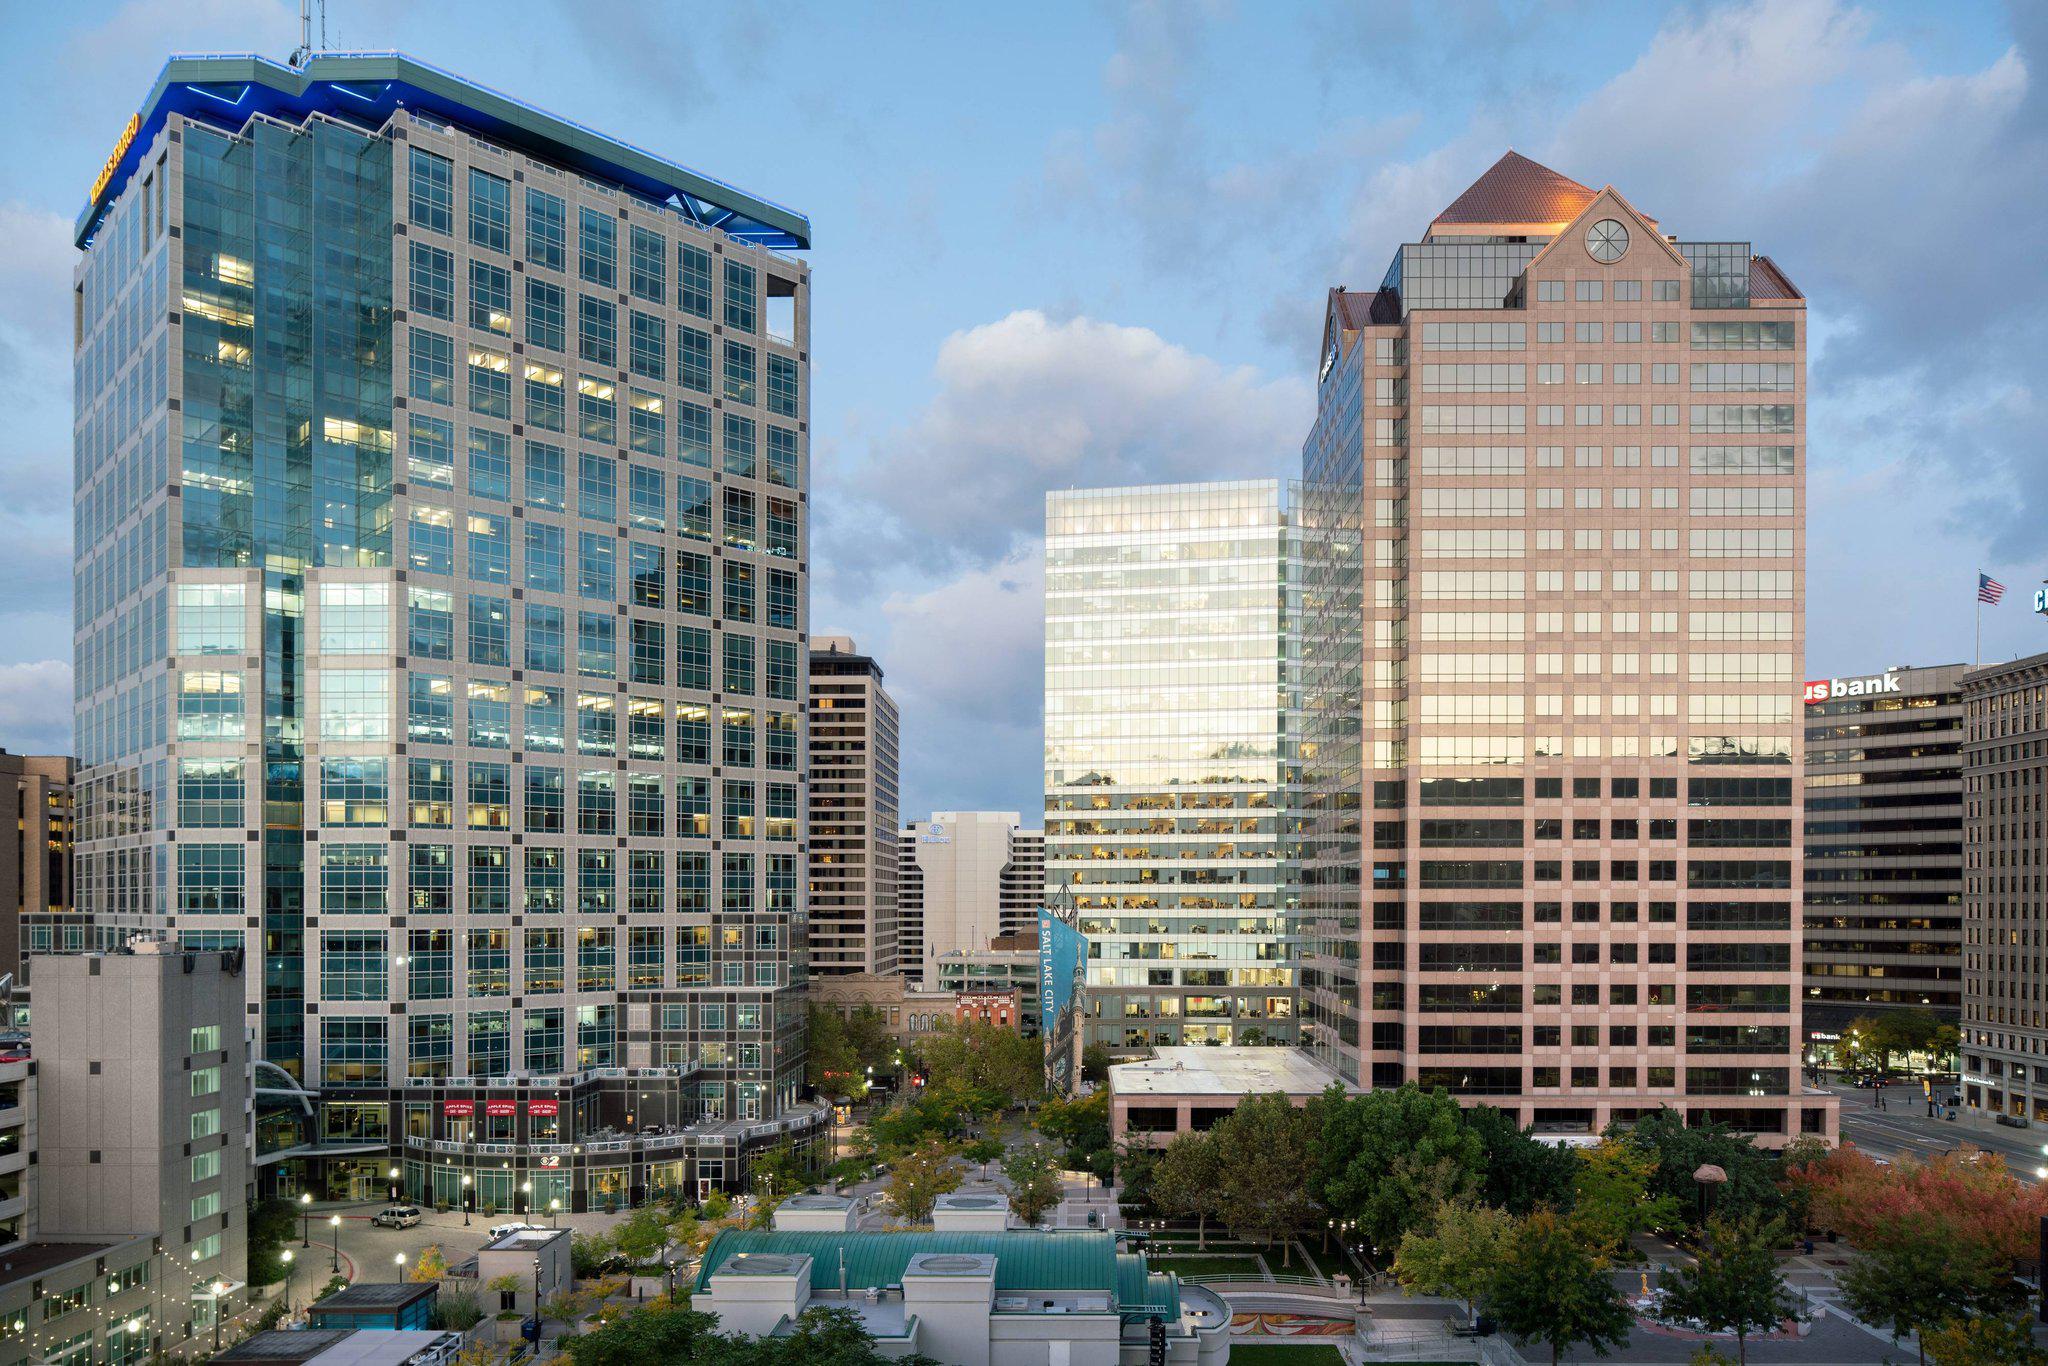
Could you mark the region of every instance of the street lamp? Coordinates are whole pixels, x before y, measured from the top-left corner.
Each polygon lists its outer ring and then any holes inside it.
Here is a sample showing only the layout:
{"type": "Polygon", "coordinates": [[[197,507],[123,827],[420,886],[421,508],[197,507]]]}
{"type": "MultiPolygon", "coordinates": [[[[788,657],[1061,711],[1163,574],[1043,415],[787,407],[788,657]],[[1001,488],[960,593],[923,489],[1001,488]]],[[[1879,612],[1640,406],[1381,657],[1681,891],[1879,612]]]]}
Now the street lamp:
{"type": "Polygon", "coordinates": [[[211,1287],[214,1299],[214,1350],[217,1355],[220,1351],[223,1308],[222,1303],[230,1287],[224,1280],[216,1280],[211,1287]]]}
{"type": "Polygon", "coordinates": [[[281,1255],[287,1267],[287,1284],[285,1300],[286,1312],[286,1318],[290,1317],[293,1283],[295,1275],[295,1253],[288,1248],[283,1251],[281,1255]]]}
{"type": "Polygon", "coordinates": [[[464,1227],[470,1226],[470,1190],[472,1183],[472,1176],[464,1174],[461,1181],[461,1193],[464,1217],[464,1227]]]}
{"type": "Polygon", "coordinates": [[[558,1215],[561,1203],[559,1198],[551,1198],[549,1204],[551,1227],[558,1227],[558,1215]]]}
{"type": "MultiPolygon", "coordinates": [[[[310,1225],[310,1205],[313,1199],[310,1191],[301,1193],[300,1200],[302,1212],[302,1247],[310,1247],[309,1229],[310,1225]]],[[[2048,1152],[2048,1147],[2043,1149],[2048,1152]]]]}
{"type": "Polygon", "coordinates": [[[390,1199],[395,1202],[399,1197],[400,1192],[398,1184],[400,1177],[400,1170],[395,1164],[388,1168],[387,1176],[390,1183],[390,1199]]]}
{"type": "Polygon", "coordinates": [[[530,1215],[533,1209],[532,1202],[532,1183],[529,1179],[522,1182],[520,1187],[522,1208],[521,1212],[530,1215]]]}
{"type": "Polygon", "coordinates": [[[339,1263],[338,1248],[341,1217],[337,1214],[330,1217],[330,1223],[333,1239],[333,1255],[331,1265],[331,1272],[338,1274],[339,1270],[339,1263]]]}
{"type": "Polygon", "coordinates": [[[396,1268],[395,1275],[395,1280],[402,1283],[404,1279],[404,1267],[407,1259],[405,1253],[401,1251],[395,1254],[394,1263],[396,1268]]]}
{"type": "Polygon", "coordinates": [[[1710,1193],[1714,1188],[1726,1183],[1728,1179],[1726,1172],[1722,1167],[1712,1164],[1703,1164],[1694,1172],[1694,1178],[1700,1189],[1701,1217],[1703,1230],[1711,1208],[1711,1198],[1710,1193]]]}

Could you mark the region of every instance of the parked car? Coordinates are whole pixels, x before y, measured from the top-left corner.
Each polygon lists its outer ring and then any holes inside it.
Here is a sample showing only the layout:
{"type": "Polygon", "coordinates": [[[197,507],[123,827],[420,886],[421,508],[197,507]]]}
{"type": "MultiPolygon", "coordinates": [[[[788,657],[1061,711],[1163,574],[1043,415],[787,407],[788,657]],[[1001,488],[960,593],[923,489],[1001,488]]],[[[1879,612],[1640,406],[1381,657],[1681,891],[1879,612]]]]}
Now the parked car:
{"type": "Polygon", "coordinates": [[[410,1228],[418,1225],[422,1222],[423,1214],[419,1207],[410,1205],[394,1205],[381,1210],[373,1217],[372,1222],[375,1226],[396,1229],[410,1228]]]}
{"type": "Polygon", "coordinates": [[[542,1226],[523,1222],[511,1222],[494,1226],[488,1230],[490,1239],[495,1240],[512,1233],[538,1229],[542,1226]]]}

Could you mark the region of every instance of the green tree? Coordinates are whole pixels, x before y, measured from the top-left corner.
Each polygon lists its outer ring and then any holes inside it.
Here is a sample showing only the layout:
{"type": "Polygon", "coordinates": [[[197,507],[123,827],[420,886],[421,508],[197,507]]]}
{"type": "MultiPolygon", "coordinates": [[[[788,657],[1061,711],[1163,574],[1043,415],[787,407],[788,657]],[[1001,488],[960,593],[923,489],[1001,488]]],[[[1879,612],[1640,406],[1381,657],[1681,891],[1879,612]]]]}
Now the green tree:
{"type": "Polygon", "coordinates": [[[636,1267],[656,1261],[670,1242],[669,1221],[663,1208],[649,1203],[635,1211],[612,1231],[613,1242],[619,1253],[636,1267]]]}
{"type": "Polygon", "coordinates": [[[918,1043],[919,1055],[928,1071],[930,1087],[937,1088],[953,1082],[979,1094],[983,1108],[1002,1109],[1026,1105],[1043,1095],[1042,1045],[1036,1039],[1026,1039],[1014,1030],[980,1020],[955,1023],[941,1020],[938,1028],[923,1036],[918,1043]]]}
{"type": "Polygon", "coordinates": [[[1620,1298],[1605,1261],[1588,1250],[1581,1235],[1553,1210],[1541,1209],[1522,1220],[1482,1299],[1486,1311],[1502,1328],[1519,1337],[1547,1344],[1553,1366],[1561,1351],[1585,1342],[1601,1357],[1627,1342],[1634,1319],[1620,1298]]]}
{"type": "Polygon", "coordinates": [[[1479,1138],[1481,1146],[1479,1202],[1523,1217],[1539,1206],[1569,1207],[1577,1165],[1577,1155],[1569,1148],[1540,1141],[1519,1126],[1514,1116],[1489,1105],[1466,1106],[1462,1115],[1467,1128],[1479,1138]]]}
{"type": "Polygon", "coordinates": [[[921,1225],[928,1222],[938,1197],[959,1188],[964,1177],[950,1149],[936,1139],[930,1139],[918,1148],[898,1159],[892,1167],[884,1192],[898,1220],[907,1225],[921,1225]]]}
{"type": "Polygon", "coordinates": [[[770,1199],[778,1200],[803,1189],[811,1183],[812,1171],[805,1155],[799,1153],[791,1141],[786,1140],[755,1158],[751,1168],[756,1192],[770,1199]]]}
{"type": "Polygon", "coordinates": [[[1104,1178],[1113,1173],[1114,1165],[1110,1142],[1109,1092],[1102,1089],[1080,1098],[1048,1097],[1034,1114],[1034,1124],[1039,1132],[1062,1147],[1064,1165],[1070,1170],[1089,1170],[1104,1178]]]}
{"type": "Polygon", "coordinates": [[[1245,1098],[1209,1132],[1218,1153],[1218,1213],[1232,1231],[1282,1245],[1282,1266],[1291,1264],[1292,1239],[1320,1210],[1301,1176],[1313,1166],[1317,1135],[1316,1119],[1285,1096],[1278,1093],[1245,1098]]]}
{"type": "Polygon", "coordinates": [[[572,1268],[574,1276],[578,1279],[585,1279],[597,1275],[600,1267],[615,1250],[615,1245],[608,1233],[599,1232],[590,1234],[572,1233],[571,1246],[572,1268]]]}
{"type": "Polygon", "coordinates": [[[1593,1148],[1580,1150],[1573,1185],[1574,1196],[1570,1220],[1602,1256],[1624,1261],[1635,1261],[1637,1254],[1630,1240],[1639,1233],[1676,1226],[1682,1222],[1682,1208],[1676,1198],[1662,1193],[1652,1194],[1650,1188],[1656,1173],[1656,1161],[1652,1154],[1615,1140],[1604,1140],[1593,1148]]]}
{"type": "Polygon", "coordinates": [[[893,1066],[897,1043],[883,1011],[873,1005],[860,1005],[844,1021],[845,1034],[854,1052],[858,1072],[864,1076],[869,1066],[880,1072],[893,1066]]]}
{"type": "Polygon", "coordinates": [[[1775,1249],[1784,1232],[1782,1223],[1750,1214],[1731,1219],[1711,1217],[1692,1265],[1665,1269],[1660,1276],[1663,1316],[1696,1321],[1711,1333],[1731,1333],[1736,1337],[1738,1363],[1746,1363],[1746,1340],[1751,1334],[1776,1327],[1797,1309],[1780,1273],[1775,1249]]]}
{"type": "Polygon", "coordinates": [[[1034,1145],[1012,1151],[1003,1159],[1003,1171],[1010,1184],[1012,1208],[1027,1225],[1035,1226],[1044,1215],[1059,1204],[1064,1193],[1058,1167],[1049,1150],[1042,1146],[1034,1145]]]}
{"type": "Polygon", "coordinates": [[[1145,1210],[1154,1208],[1153,1179],[1160,1156],[1160,1150],[1144,1138],[1127,1135],[1117,1148],[1114,1155],[1114,1177],[1117,1185],[1119,1204],[1126,1209],[1145,1210]]]}
{"type": "Polygon", "coordinates": [[[1221,1155],[1212,1131],[1205,1133],[1181,1133],[1171,1140],[1154,1165],[1151,1182],[1153,1202],[1168,1217],[1196,1219],[1198,1226],[1198,1248],[1205,1248],[1207,1220],[1220,1212],[1221,1186],[1221,1155]]]}
{"type": "Polygon", "coordinates": [[[1082,1051],[1082,1079],[1101,1085],[1108,1081],[1108,1071],[1112,1061],[1112,1055],[1107,1045],[1098,1041],[1087,1045],[1082,1051]]]}
{"type": "Polygon", "coordinates": [[[983,1137],[967,1144],[961,1151],[962,1157],[982,1168],[982,1175],[986,1175],[987,1164],[1001,1160],[1007,1150],[1002,1140],[994,1137],[983,1137]]]}
{"type": "Polygon", "coordinates": [[[250,1205],[246,1234],[246,1279],[251,1286],[269,1285],[286,1279],[287,1269],[281,1253],[297,1235],[297,1214],[290,1202],[280,1199],[268,1199],[250,1205]]]}
{"type": "Polygon", "coordinates": [[[806,1078],[812,1089],[830,1096],[851,1096],[857,1093],[861,1075],[861,1065],[844,1021],[836,1009],[814,1004],[808,1010],[806,1025],[806,1078]]]}
{"type": "Polygon", "coordinates": [[[1408,1229],[1423,1221],[1438,1204],[1476,1193],[1484,1145],[1465,1122],[1459,1105],[1443,1088],[1425,1092],[1412,1084],[1350,1097],[1334,1086],[1310,1103],[1309,1113],[1320,1134],[1317,1157],[1311,1169],[1310,1190],[1335,1216],[1356,1220],[1367,1240],[1377,1251],[1392,1251],[1408,1229]]]}
{"type": "Polygon", "coordinates": [[[1611,1124],[1604,1137],[1625,1142],[1655,1157],[1656,1168],[1645,1192],[1652,1197],[1668,1196],[1676,1201],[1683,1228],[1696,1229],[1701,1220],[1702,1194],[1693,1174],[1703,1165],[1719,1166],[1728,1178],[1712,1195],[1713,1212],[1731,1217],[1752,1213],[1768,1218],[1784,1213],[1784,1195],[1779,1183],[1781,1169],[1778,1159],[1716,1122],[1689,1127],[1681,1115],[1665,1107],[1630,1124],[1611,1124]]]}
{"type": "Polygon", "coordinates": [[[1956,1240],[1939,1220],[1928,1220],[1924,1235],[1901,1231],[1871,1247],[1861,1248],[1839,1280],[1844,1305],[1858,1318],[1887,1327],[1896,1342],[1911,1334],[1923,1334],[1918,1342],[1919,1360],[1925,1364],[1928,1344],[1924,1335],[1941,1325],[2006,1314],[2023,1300],[2025,1292],[2011,1276],[2009,1265],[1994,1262],[1983,1248],[1956,1240]]]}
{"type": "Polygon", "coordinates": [[[1939,1366],[2048,1366],[2048,1354],[2035,1343],[2030,1315],[1988,1315],[1953,1321],[1924,1334],[1924,1347],[1939,1366]]]}
{"type": "Polygon", "coordinates": [[[1406,1289],[1422,1294],[1459,1299],[1467,1305],[1468,1316],[1487,1291],[1500,1263],[1507,1257],[1517,1232],[1516,1219],[1505,1210],[1468,1201],[1456,1201],[1439,1206],[1426,1224],[1412,1227],[1403,1235],[1392,1270],[1406,1289]]]}

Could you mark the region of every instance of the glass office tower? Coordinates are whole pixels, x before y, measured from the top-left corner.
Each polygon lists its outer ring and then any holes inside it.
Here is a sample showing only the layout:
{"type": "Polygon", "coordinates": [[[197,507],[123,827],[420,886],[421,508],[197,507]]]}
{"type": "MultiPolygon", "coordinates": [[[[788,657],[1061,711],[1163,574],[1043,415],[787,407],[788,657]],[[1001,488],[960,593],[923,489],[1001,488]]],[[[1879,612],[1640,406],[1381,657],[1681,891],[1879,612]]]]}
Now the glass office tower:
{"type": "Polygon", "coordinates": [[[1283,610],[1289,538],[1277,481],[1247,481],[1050,493],[1047,504],[1045,749],[1046,881],[1054,906],[1070,904],[1090,948],[1084,1042],[1139,1056],[1157,1045],[1295,1042],[1292,952],[1284,905],[1283,610]]]}
{"type": "Polygon", "coordinates": [[[504,1210],[590,1207],[740,1180],[748,1148],[810,1132],[818,1116],[801,1102],[803,946],[801,883],[808,268],[780,251],[809,244],[803,217],[404,57],[321,53],[296,70],[251,57],[174,58],[125,133],[77,227],[77,732],[81,758],[80,901],[103,943],[137,932],[246,953],[249,1021],[257,1046],[259,1188],[356,1199],[394,1193],[504,1210]]]}

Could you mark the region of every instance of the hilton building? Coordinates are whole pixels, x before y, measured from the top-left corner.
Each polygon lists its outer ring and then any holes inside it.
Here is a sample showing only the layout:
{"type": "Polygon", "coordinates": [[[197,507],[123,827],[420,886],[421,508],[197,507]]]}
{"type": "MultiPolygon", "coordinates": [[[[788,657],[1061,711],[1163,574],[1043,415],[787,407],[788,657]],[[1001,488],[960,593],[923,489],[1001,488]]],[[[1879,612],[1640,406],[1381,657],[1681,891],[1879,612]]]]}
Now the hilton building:
{"type": "Polygon", "coordinates": [[[1850,1021],[1890,1009],[1923,1007],[1952,1024],[1960,1017],[1962,986],[1963,679],[1968,666],[1957,664],[1808,682],[1805,698],[1805,1032],[1816,1056],[1827,1056],[1850,1021]]]}
{"type": "Polygon", "coordinates": [[[1591,189],[1510,152],[1396,254],[1379,288],[1329,294],[1315,423],[1303,455],[1301,981],[1311,1049],[1346,1081],[1377,1089],[1412,1081],[1497,1106],[1545,1132],[1588,1134],[1666,1106],[1780,1144],[1802,1133],[1833,1135],[1834,1103],[1800,1084],[1802,719],[1795,714],[1803,661],[1805,301],[1780,268],[1745,241],[1679,239],[1611,188],[1591,189]]]}
{"type": "Polygon", "coordinates": [[[402,55],[320,53],[295,70],[255,57],[173,58],[142,102],[76,223],[78,903],[100,930],[248,954],[259,1191],[382,1198],[393,1164],[413,1199],[564,1210],[743,1181],[748,1151],[816,1130],[802,1087],[808,267],[785,253],[810,243],[802,215],[402,55]]]}

